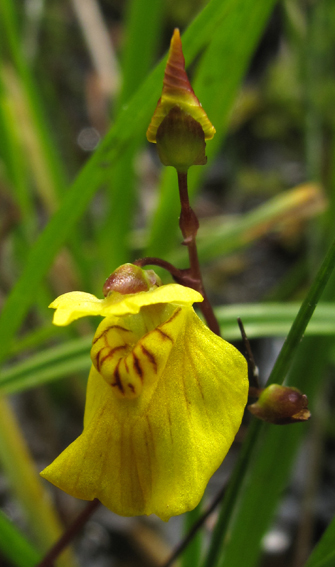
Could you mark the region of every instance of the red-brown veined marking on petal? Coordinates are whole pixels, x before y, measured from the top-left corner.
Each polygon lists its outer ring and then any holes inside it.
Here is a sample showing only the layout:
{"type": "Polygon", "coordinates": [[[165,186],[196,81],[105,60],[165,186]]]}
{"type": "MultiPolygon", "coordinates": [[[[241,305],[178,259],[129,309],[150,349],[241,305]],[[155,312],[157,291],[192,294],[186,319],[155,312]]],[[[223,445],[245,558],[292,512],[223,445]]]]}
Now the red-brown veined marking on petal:
{"type": "Polygon", "coordinates": [[[186,408],[188,413],[190,412],[190,407],[191,403],[188,398],[187,395],[186,387],[184,378],[183,374],[184,370],[183,368],[182,371],[180,373],[180,382],[182,386],[183,390],[183,392],[186,404],[186,408]]]}
{"type": "Polygon", "coordinates": [[[194,362],[191,351],[190,351],[188,343],[185,340],[185,348],[188,354],[188,358],[189,362],[193,369],[194,373],[195,380],[197,384],[199,390],[201,394],[203,401],[205,401],[205,399],[201,384],[200,383],[197,372],[198,372],[198,370],[196,365],[194,362]]]}
{"type": "Polygon", "coordinates": [[[148,415],[145,416],[147,422],[148,428],[148,430],[150,434],[152,445],[152,450],[155,458],[155,444],[153,432],[151,423],[149,419],[148,415]]]}
{"type": "Polygon", "coordinates": [[[202,397],[204,403],[203,406],[202,411],[204,410],[205,413],[208,421],[208,425],[205,427],[210,427],[212,430],[211,420],[209,416],[204,394],[200,381],[199,382],[197,367],[194,361],[189,348],[189,346],[185,341],[185,349],[187,350],[188,354],[188,358],[189,362],[193,369],[195,381],[196,381],[197,385],[202,397]]]}
{"type": "MultiPolygon", "coordinates": [[[[87,445],[83,455],[82,456],[82,462],[85,462],[87,454],[90,450],[94,443],[95,442],[92,443],[92,442],[87,445]]],[[[100,409],[98,413],[99,414],[94,417],[94,420],[96,420],[96,422],[100,422],[100,420],[105,410],[105,406],[103,405],[100,409]]],[[[73,486],[77,486],[79,481],[79,479],[83,471],[83,467],[78,467],[78,473],[74,482],[73,481],[73,486]]],[[[95,428],[95,429],[92,436],[94,440],[94,435],[98,432],[98,428],[95,428]]]]}
{"type": "Polygon", "coordinates": [[[172,445],[174,442],[172,432],[172,425],[171,416],[168,408],[166,408],[169,424],[169,429],[171,441],[172,445]]]}
{"type": "MultiPolygon", "coordinates": [[[[117,351],[126,349],[128,345],[124,344],[126,345],[122,345],[112,348],[109,353],[106,355],[100,360],[99,359],[100,367],[102,366],[102,365],[107,359],[112,358],[117,351]]],[[[100,350],[98,354],[100,355],[101,351],[100,350]]]]}
{"type": "Polygon", "coordinates": [[[152,455],[150,449],[151,445],[150,441],[148,437],[148,433],[147,429],[143,426],[144,443],[146,448],[147,456],[148,470],[150,477],[149,487],[150,489],[150,497],[152,493],[153,472],[152,455]]]}
{"type": "Polygon", "coordinates": [[[99,339],[103,337],[112,329],[116,329],[121,330],[127,332],[131,332],[130,330],[123,327],[119,325],[111,325],[102,332],[98,337],[94,337],[93,342],[94,345],[99,339]]]}
{"type": "Polygon", "coordinates": [[[154,372],[157,373],[157,364],[155,356],[147,349],[141,344],[141,349],[143,353],[149,360],[153,366],[154,368],[154,372]]]}
{"type": "Polygon", "coordinates": [[[98,372],[100,373],[100,356],[102,351],[100,349],[97,354],[95,358],[96,360],[96,367],[98,372]]]}
{"type": "Polygon", "coordinates": [[[140,364],[140,360],[139,359],[134,352],[132,352],[133,362],[134,369],[136,373],[137,373],[143,383],[143,372],[142,368],[140,364]]]}
{"type": "Polygon", "coordinates": [[[114,375],[115,381],[116,382],[111,384],[112,387],[117,386],[121,392],[123,395],[124,393],[124,389],[121,380],[119,371],[119,367],[121,360],[120,358],[113,373],[114,375]]]}
{"type": "Polygon", "coordinates": [[[131,393],[135,393],[135,388],[133,384],[129,383],[127,384],[128,388],[133,392],[131,393]]]}
{"type": "Polygon", "coordinates": [[[157,332],[164,338],[165,338],[169,339],[173,344],[174,342],[174,340],[166,333],[161,329],[164,327],[167,325],[168,325],[180,314],[182,310],[182,308],[177,308],[175,312],[172,314],[170,318],[154,330],[157,332]]]}
{"type": "Polygon", "coordinates": [[[156,328],[154,332],[158,332],[163,339],[167,339],[171,341],[173,343],[174,343],[173,339],[167,334],[160,329],[158,328],[156,328]]]}
{"type": "Polygon", "coordinates": [[[177,308],[174,313],[173,313],[169,319],[159,326],[161,326],[161,327],[166,325],[170,323],[181,313],[182,309],[181,307],[179,308],[177,308]]]}
{"type": "MultiPolygon", "coordinates": [[[[135,479],[137,476],[137,481],[138,485],[140,488],[142,496],[142,500],[143,504],[142,505],[144,509],[145,505],[145,493],[140,480],[140,475],[138,469],[138,465],[136,455],[134,448],[134,441],[133,436],[130,432],[130,445],[131,453],[133,456],[133,469],[135,473],[135,479]]],[[[136,489],[135,492],[137,492],[136,489]]]]}

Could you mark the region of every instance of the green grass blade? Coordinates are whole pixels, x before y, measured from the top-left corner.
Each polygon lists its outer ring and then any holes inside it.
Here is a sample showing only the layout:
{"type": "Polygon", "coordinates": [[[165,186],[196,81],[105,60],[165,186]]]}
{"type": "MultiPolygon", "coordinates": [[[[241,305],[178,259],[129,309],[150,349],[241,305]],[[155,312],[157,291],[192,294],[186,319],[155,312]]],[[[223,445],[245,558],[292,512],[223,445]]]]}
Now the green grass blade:
{"type": "MultiPolygon", "coordinates": [[[[238,88],[270,12],[275,4],[274,0],[236,0],[231,3],[229,12],[215,31],[212,41],[201,62],[197,78],[193,85],[196,94],[217,130],[215,138],[207,143],[206,152],[210,161],[214,157],[221,146],[227,128],[228,120],[238,88]]],[[[145,255],[152,256],[158,255],[163,256],[170,251],[176,241],[177,229],[176,220],[179,216],[180,208],[178,197],[177,179],[175,170],[169,167],[164,171],[161,185],[160,200],[152,224],[148,247],[145,255]],[[176,230],[171,230],[171,226],[176,226],[176,230]]],[[[189,174],[189,185],[190,193],[194,193],[207,169],[200,167],[192,167],[189,174]]]]}
{"type": "MultiPolygon", "coordinates": [[[[0,397],[0,457],[1,465],[7,477],[13,492],[20,503],[25,514],[30,528],[41,551],[47,551],[59,538],[63,529],[59,519],[50,499],[42,480],[38,475],[15,415],[9,403],[4,397],[0,397]]],[[[68,548],[56,564],[60,567],[74,567],[76,563],[72,551],[68,548]]]]}
{"type": "MultiPolygon", "coordinates": [[[[198,530],[191,541],[183,552],[181,558],[181,567],[197,567],[200,565],[202,549],[203,534],[201,530],[198,530]]],[[[184,532],[186,536],[200,518],[201,518],[203,510],[202,501],[201,501],[194,510],[187,512],[184,516],[184,532]]]]}
{"type": "Polygon", "coordinates": [[[34,567],[41,559],[41,555],[26,539],[17,529],[2,511],[0,511],[0,548],[1,554],[15,566],[18,567],[34,567]]]}
{"type": "MultiPolygon", "coordinates": [[[[161,90],[161,84],[165,63],[164,59],[155,69],[129,103],[121,112],[115,124],[95,153],[82,170],[64,198],[60,209],[53,217],[31,251],[21,276],[4,305],[0,319],[0,334],[2,338],[0,345],[0,361],[4,358],[9,349],[14,336],[33,301],[37,286],[48,271],[58,251],[63,245],[87,207],[94,193],[108,177],[109,172],[108,167],[116,161],[135,133],[143,132],[143,137],[161,90]]],[[[233,4],[233,0],[223,2],[219,0],[211,0],[186,31],[183,44],[186,57],[191,61],[210,40],[214,32],[233,4]]]]}
{"type": "MultiPolygon", "coordinates": [[[[265,529],[273,514],[282,486],[283,479],[287,478],[299,439],[300,425],[296,425],[289,437],[284,427],[280,430],[254,420],[240,455],[224,500],[204,567],[215,567],[221,558],[220,567],[236,567],[242,565],[246,567],[254,567],[260,548],[260,541],[265,529]],[[247,546],[241,546],[241,531],[245,535],[252,531],[252,538],[247,546]],[[269,476],[265,478],[265,482],[259,482],[259,476],[264,469],[269,476]],[[224,540],[229,529],[229,542],[224,540]],[[263,508],[260,516],[260,501],[263,508]],[[277,451],[272,453],[273,447],[277,447],[277,451]],[[248,518],[249,527],[245,527],[248,518]],[[285,443],[286,436],[290,439],[285,443]],[[272,476],[273,482],[268,478],[272,476]]],[[[332,273],[335,263],[335,241],[331,246],[304,301],[301,306],[271,373],[267,384],[282,383],[291,367],[294,355],[298,348],[309,321],[332,273]]],[[[309,371],[302,373],[294,373],[293,385],[302,388],[304,392],[315,394],[318,382],[310,364],[309,371]]],[[[318,359],[314,355],[313,362],[318,359]]]]}
{"type": "Polygon", "coordinates": [[[332,521],[323,535],[321,539],[313,551],[306,564],[305,567],[333,567],[335,564],[335,517],[332,521]]]}
{"type": "MultiPolygon", "coordinates": [[[[227,528],[232,535],[232,539],[225,545],[219,567],[237,567],[242,564],[246,567],[256,567],[261,551],[261,541],[266,531],[269,527],[283,491],[287,483],[302,439],[308,430],[308,424],[297,424],[289,427],[274,426],[254,421],[250,433],[255,435],[256,439],[248,465],[248,475],[240,474],[240,481],[238,487],[239,494],[234,509],[234,519],[230,516],[227,528]],[[242,549],[239,538],[242,533],[245,544],[242,549]]],[[[318,378],[323,376],[328,352],[331,342],[323,339],[312,339],[306,338],[299,350],[294,364],[287,380],[287,384],[298,388],[307,394],[312,412],[314,403],[322,384],[318,378]]]]}
{"type": "MultiPolygon", "coordinates": [[[[101,236],[106,274],[108,274],[121,264],[129,261],[130,253],[127,236],[132,226],[136,203],[134,162],[135,156],[144,141],[144,132],[139,132],[119,157],[111,172],[111,179],[108,188],[108,205],[109,211],[101,229],[101,236]],[[117,242],[117,247],[111,244],[117,242]]],[[[129,3],[125,32],[126,41],[122,61],[122,89],[117,105],[120,109],[126,104],[147,75],[155,59],[157,48],[158,39],[161,34],[163,10],[164,4],[159,0],[134,0],[129,3]]]]}
{"type": "Polygon", "coordinates": [[[0,390],[4,393],[11,393],[24,390],[59,378],[68,376],[72,373],[89,370],[91,365],[90,356],[90,352],[92,341],[92,337],[77,339],[68,342],[63,345],[44,350],[43,352],[35,355],[23,362],[21,362],[2,372],[0,379],[0,390]]]}
{"type": "Polygon", "coordinates": [[[35,133],[38,140],[38,148],[41,153],[41,161],[44,165],[48,187],[46,188],[50,193],[49,198],[55,205],[59,197],[64,191],[66,185],[64,171],[53,141],[51,137],[46,123],[39,92],[28,64],[23,53],[20,34],[15,11],[15,4],[10,0],[2,0],[0,7],[2,36],[1,40],[9,53],[12,61],[19,75],[23,85],[34,125],[35,133]]]}

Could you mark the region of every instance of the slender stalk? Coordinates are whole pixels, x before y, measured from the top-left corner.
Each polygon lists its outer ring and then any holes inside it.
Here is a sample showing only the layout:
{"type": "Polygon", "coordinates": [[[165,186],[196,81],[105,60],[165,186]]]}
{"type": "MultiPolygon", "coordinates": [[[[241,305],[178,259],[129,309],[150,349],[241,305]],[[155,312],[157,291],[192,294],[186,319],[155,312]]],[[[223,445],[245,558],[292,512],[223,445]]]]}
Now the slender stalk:
{"type": "Polygon", "coordinates": [[[166,562],[161,567],[171,567],[176,560],[182,553],[189,544],[193,539],[199,530],[203,525],[207,519],[213,512],[222,499],[225,491],[225,486],[221,488],[221,489],[207,509],[193,525],[182,541],[178,545],[173,552],[166,562]]]}
{"type": "MultiPolygon", "coordinates": [[[[254,390],[255,389],[259,388],[259,371],[257,366],[255,362],[251,347],[241,319],[240,316],[237,320],[240,330],[245,350],[246,358],[248,365],[248,370],[249,382],[255,386],[254,390]]],[[[249,389],[249,395],[250,393],[250,387],[249,389]]]]}
{"type": "Polygon", "coordinates": [[[89,503],[79,515],[76,519],[66,530],[60,538],[44,557],[40,563],[35,567],[52,567],[54,562],[58,557],[63,550],[68,546],[77,534],[82,528],[93,513],[97,509],[100,504],[99,500],[95,499],[89,503]]]}
{"type": "Polygon", "coordinates": [[[192,278],[197,284],[197,289],[205,299],[199,306],[203,314],[210,329],[220,337],[220,328],[212,307],[209,301],[204,288],[196,244],[196,236],[199,226],[199,222],[196,215],[190,205],[189,200],[187,182],[187,173],[177,172],[178,178],[178,183],[181,205],[181,213],[179,223],[184,239],[183,244],[188,247],[190,266],[190,274],[192,278]]]}

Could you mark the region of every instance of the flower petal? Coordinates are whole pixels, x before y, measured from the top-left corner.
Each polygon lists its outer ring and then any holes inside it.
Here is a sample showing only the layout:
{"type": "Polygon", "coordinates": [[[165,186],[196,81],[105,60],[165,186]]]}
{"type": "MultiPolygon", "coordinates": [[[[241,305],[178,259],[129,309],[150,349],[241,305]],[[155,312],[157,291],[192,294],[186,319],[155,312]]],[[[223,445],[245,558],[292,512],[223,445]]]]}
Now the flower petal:
{"type": "Polygon", "coordinates": [[[120,316],[138,313],[143,306],[152,305],[162,303],[171,303],[182,306],[191,305],[195,302],[202,302],[203,298],[200,293],[190,288],[177,284],[167,284],[146,292],[145,291],[134,294],[123,295],[117,292],[113,292],[107,297],[101,300],[90,294],[83,292],[72,292],[61,295],[48,306],[56,309],[53,320],[54,325],[64,326],[79,318],[90,315],[111,316],[120,316]]]}
{"type": "Polygon", "coordinates": [[[119,296],[116,300],[112,294],[103,301],[101,315],[105,316],[121,316],[138,313],[142,307],[151,305],[169,303],[181,306],[191,305],[195,302],[202,302],[203,298],[201,294],[193,289],[177,284],[168,284],[156,288],[147,292],[140,292],[135,294],[131,294],[119,296]]]}
{"type": "Polygon", "coordinates": [[[53,324],[60,326],[68,325],[75,320],[82,317],[90,315],[101,315],[102,304],[103,300],[100,300],[93,295],[85,292],[76,291],[64,294],[55,299],[48,307],[56,309],[53,319],[53,324]]]}
{"type": "MultiPolygon", "coordinates": [[[[90,374],[85,412],[84,433],[41,473],[44,478],[76,497],[89,500],[96,498],[113,511],[124,516],[155,513],[164,520],[194,508],[200,500],[210,477],[223,460],[240,425],[247,398],[248,387],[246,362],[240,353],[231,345],[215,335],[201,322],[191,307],[184,307],[178,323],[178,332],[162,375],[156,382],[143,389],[142,395],[135,399],[118,399],[93,366],[90,374]]],[[[173,319],[169,328],[174,330],[173,319]]],[[[160,348],[157,340],[155,349],[160,348]]]]}

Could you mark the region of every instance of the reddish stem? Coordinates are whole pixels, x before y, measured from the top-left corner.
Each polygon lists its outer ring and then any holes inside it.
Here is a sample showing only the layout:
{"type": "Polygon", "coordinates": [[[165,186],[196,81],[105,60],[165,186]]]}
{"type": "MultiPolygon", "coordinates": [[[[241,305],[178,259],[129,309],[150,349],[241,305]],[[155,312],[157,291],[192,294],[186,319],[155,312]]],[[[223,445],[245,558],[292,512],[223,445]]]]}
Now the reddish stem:
{"type": "Polygon", "coordinates": [[[199,305],[209,327],[214,333],[220,336],[220,328],[211,305],[206,294],[203,283],[196,243],[196,236],[199,225],[196,215],[190,206],[188,193],[187,180],[187,173],[177,172],[178,176],[178,182],[181,205],[181,213],[179,223],[184,239],[183,244],[188,247],[190,266],[190,272],[191,278],[197,283],[195,289],[200,292],[205,300],[199,305]]]}
{"type": "Polygon", "coordinates": [[[58,557],[63,550],[68,546],[76,535],[82,528],[90,517],[100,504],[99,500],[95,499],[95,500],[89,502],[87,506],[84,509],[74,521],[66,530],[60,538],[55,544],[49,551],[42,560],[36,567],[52,567],[54,562],[58,557]]]}

